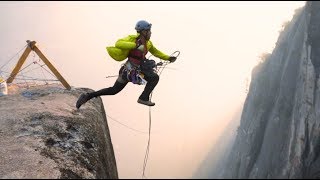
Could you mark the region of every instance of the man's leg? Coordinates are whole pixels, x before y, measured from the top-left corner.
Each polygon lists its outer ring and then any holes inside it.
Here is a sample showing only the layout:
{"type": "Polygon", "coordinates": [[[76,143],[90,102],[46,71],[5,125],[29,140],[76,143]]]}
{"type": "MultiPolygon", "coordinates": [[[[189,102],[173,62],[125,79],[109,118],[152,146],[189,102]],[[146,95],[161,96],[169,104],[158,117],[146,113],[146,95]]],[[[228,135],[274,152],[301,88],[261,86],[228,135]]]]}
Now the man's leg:
{"type": "Polygon", "coordinates": [[[90,93],[86,93],[81,95],[78,100],[76,104],[77,109],[79,109],[81,105],[85,104],[86,102],[95,97],[106,95],[114,95],[118,93],[122,90],[123,90],[126,85],[127,85],[128,81],[125,80],[121,78],[121,76],[120,74],[118,78],[112,87],[101,89],[101,90],[90,93]]]}
{"type": "Polygon", "coordinates": [[[108,95],[114,95],[118,93],[122,90],[123,90],[125,86],[126,86],[128,82],[121,82],[117,80],[112,87],[106,88],[100,90],[95,92],[89,93],[91,98],[99,96],[108,95]]]}
{"type": "Polygon", "coordinates": [[[158,83],[159,81],[159,77],[156,73],[152,71],[152,72],[145,73],[145,77],[144,77],[147,82],[147,83],[144,90],[140,96],[138,100],[139,103],[144,104],[149,106],[153,106],[156,104],[149,100],[151,92],[152,92],[155,87],[158,83]]]}

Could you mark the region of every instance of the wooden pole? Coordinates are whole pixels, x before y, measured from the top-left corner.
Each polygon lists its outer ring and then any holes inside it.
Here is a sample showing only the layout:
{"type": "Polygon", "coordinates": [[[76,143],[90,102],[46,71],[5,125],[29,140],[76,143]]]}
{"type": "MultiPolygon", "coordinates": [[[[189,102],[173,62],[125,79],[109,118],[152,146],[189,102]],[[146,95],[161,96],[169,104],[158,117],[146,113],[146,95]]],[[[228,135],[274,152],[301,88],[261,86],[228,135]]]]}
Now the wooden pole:
{"type": "Polygon", "coordinates": [[[32,49],[30,48],[33,47],[29,45],[33,44],[31,43],[35,44],[34,40],[32,43],[31,41],[20,58],[11,74],[7,80],[7,83],[12,83],[12,81],[13,81],[15,77],[18,73],[25,61],[32,49]]]}
{"type": "Polygon", "coordinates": [[[20,58],[17,64],[11,74],[7,81],[7,83],[11,83],[19,72],[19,71],[21,68],[27,57],[31,51],[32,50],[36,52],[37,54],[48,67],[54,74],[63,85],[66,89],[70,90],[72,88],[57,70],[44,55],[37,47],[35,41],[31,41],[27,40],[28,45],[24,52],[20,58]]]}
{"type": "Polygon", "coordinates": [[[66,89],[70,90],[71,88],[71,87],[67,82],[57,70],[44,55],[38,48],[38,47],[34,45],[32,48],[42,60],[54,74],[63,85],[66,89]]]}

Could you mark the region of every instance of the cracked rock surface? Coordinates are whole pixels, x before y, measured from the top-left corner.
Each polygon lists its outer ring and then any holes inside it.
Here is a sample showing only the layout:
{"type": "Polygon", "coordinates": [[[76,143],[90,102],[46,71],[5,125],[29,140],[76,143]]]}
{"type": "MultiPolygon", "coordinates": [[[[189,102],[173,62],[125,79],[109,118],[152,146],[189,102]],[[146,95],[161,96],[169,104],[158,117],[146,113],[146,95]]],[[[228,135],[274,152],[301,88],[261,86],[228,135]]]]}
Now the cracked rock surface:
{"type": "Polygon", "coordinates": [[[101,98],[95,98],[89,101],[79,110],[75,109],[75,104],[81,93],[93,91],[91,89],[79,88],[68,90],[58,85],[40,86],[24,88],[12,86],[8,88],[9,95],[0,97],[0,178],[51,178],[55,179],[60,178],[66,179],[75,178],[84,178],[88,179],[99,178],[117,179],[118,175],[115,158],[103,104],[101,98]]]}

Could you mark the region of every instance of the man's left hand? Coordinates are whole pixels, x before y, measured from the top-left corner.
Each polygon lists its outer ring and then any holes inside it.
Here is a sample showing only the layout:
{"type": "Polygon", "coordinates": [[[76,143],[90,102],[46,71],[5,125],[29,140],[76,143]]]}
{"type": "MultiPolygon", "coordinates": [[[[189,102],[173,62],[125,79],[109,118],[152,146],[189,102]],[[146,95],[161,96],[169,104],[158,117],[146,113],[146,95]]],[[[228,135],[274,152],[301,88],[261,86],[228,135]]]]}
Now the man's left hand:
{"type": "Polygon", "coordinates": [[[172,63],[176,61],[177,57],[171,56],[170,55],[169,60],[171,63],[172,63]]]}

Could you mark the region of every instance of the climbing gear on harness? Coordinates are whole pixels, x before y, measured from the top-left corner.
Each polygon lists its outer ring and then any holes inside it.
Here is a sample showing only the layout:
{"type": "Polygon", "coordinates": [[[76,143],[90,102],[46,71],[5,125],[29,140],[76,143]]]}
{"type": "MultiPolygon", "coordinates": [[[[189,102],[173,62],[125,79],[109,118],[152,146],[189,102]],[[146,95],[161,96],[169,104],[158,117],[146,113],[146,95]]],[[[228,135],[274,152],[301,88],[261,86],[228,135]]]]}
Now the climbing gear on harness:
{"type": "Polygon", "coordinates": [[[156,62],[154,60],[150,60],[146,59],[142,61],[140,67],[140,68],[143,72],[146,71],[153,71],[153,70],[156,66],[156,62]]]}
{"type": "Polygon", "coordinates": [[[135,65],[129,61],[128,61],[123,65],[123,69],[121,74],[122,78],[126,79],[134,84],[143,85],[144,85],[148,82],[144,79],[144,74],[142,72],[139,67],[140,67],[139,65],[135,65]]]}
{"type": "Polygon", "coordinates": [[[152,24],[144,20],[141,20],[137,22],[135,28],[138,32],[142,31],[143,30],[150,30],[152,25],[152,24]]]}

